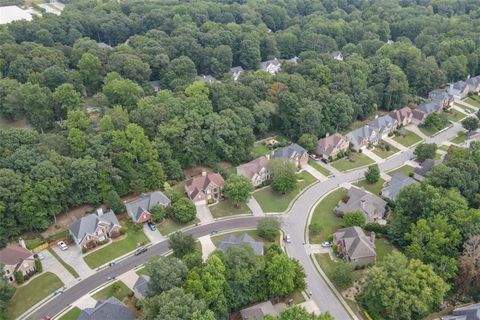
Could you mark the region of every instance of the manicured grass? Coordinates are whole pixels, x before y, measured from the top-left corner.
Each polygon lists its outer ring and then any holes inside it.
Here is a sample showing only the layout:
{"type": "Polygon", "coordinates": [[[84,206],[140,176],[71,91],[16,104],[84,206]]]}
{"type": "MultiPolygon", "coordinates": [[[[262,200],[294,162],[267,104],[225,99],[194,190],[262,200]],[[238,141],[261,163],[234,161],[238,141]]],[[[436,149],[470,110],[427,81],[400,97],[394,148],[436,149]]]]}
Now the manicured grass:
{"type": "Polygon", "coordinates": [[[265,155],[270,151],[267,146],[266,146],[262,144],[255,144],[252,150],[252,154],[254,158],[257,158],[261,156],[265,155]]]}
{"type": "Polygon", "coordinates": [[[26,239],[25,242],[27,249],[31,250],[41,245],[46,242],[43,239],[39,238],[35,238],[33,239],[26,239]]]}
{"type": "Polygon", "coordinates": [[[56,290],[62,287],[63,285],[62,281],[54,274],[50,272],[46,272],[31,280],[29,283],[17,289],[7,308],[7,319],[15,319],[25,312],[31,307],[51,294],[56,290]]]}
{"type": "Polygon", "coordinates": [[[336,160],[330,163],[330,165],[340,171],[344,171],[361,167],[374,163],[374,161],[370,158],[360,153],[352,153],[348,158],[344,158],[342,159],[336,160]]]}
{"type": "Polygon", "coordinates": [[[448,120],[455,122],[459,121],[466,117],[466,115],[454,109],[451,109],[444,113],[447,115],[448,120]]]}
{"type": "Polygon", "coordinates": [[[434,159],[437,160],[441,160],[442,156],[442,154],[441,154],[437,152],[438,153],[435,153],[434,159]]]}
{"type": "Polygon", "coordinates": [[[296,290],[288,296],[287,297],[285,300],[288,301],[291,299],[293,300],[293,304],[299,304],[305,302],[305,299],[301,292],[302,291],[296,290]]]}
{"type": "Polygon", "coordinates": [[[176,222],[169,218],[166,218],[162,223],[158,224],[157,223],[157,228],[162,235],[166,236],[169,234],[186,227],[187,227],[199,222],[198,218],[188,223],[184,224],[176,222]]]}
{"type": "Polygon", "coordinates": [[[368,191],[376,195],[380,194],[381,191],[384,186],[385,182],[386,181],[381,178],[377,182],[372,184],[368,183],[366,179],[363,179],[354,184],[357,186],[363,188],[368,191]]]}
{"type": "Polygon", "coordinates": [[[442,145],[438,148],[439,150],[448,151],[450,147],[451,146],[446,145],[442,145]]]}
{"type": "Polygon", "coordinates": [[[310,224],[318,223],[322,226],[321,232],[317,235],[313,235],[309,231],[309,239],[311,243],[320,243],[327,240],[327,237],[332,234],[336,229],[340,228],[341,219],[336,216],[333,212],[333,210],[338,204],[347,194],[348,190],[343,188],[341,188],[332,192],[323,198],[319,204],[316,207],[313,213],[312,218],[310,224]]]}
{"type": "Polygon", "coordinates": [[[228,169],[228,170],[230,174],[235,175],[237,174],[237,167],[233,166],[228,169]]]}
{"type": "Polygon", "coordinates": [[[394,136],[392,139],[397,142],[405,146],[405,147],[409,147],[414,144],[418,142],[422,141],[422,138],[413,132],[409,130],[403,130],[400,136],[394,136]]]}
{"type": "Polygon", "coordinates": [[[137,275],[150,275],[147,271],[145,267],[143,267],[141,268],[136,271],[137,275]]]}
{"type": "Polygon", "coordinates": [[[149,242],[148,238],[144,234],[142,228],[138,231],[134,230],[133,225],[129,224],[128,230],[125,238],[107,245],[104,247],[85,256],[84,259],[87,264],[90,268],[94,269],[99,267],[115,259],[136,249],[139,243],[145,244],[149,242]]]}
{"type": "Polygon", "coordinates": [[[375,239],[375,250],[377,254],[377,258],[376,259],[377,263],[383,261],[386,255],[398,250],[384,238],[379,238],[378,235],[375,239]]]}
{"type": "Polygon", "coordinates": [[[384,141],[380,143],[384,146],[389,146],[389,150],[388,151],[384,149],[383,150],[381,146],[377,146],[371,151],[375,154],[380,157],[384,159],[389,157],[394,154],[400,151],[399,149],[388,143],[384,141]]]}
{"type": "Polygon", "coordinates": [[[57,320],[77,320],[81,312],[81,311],[78,307],[74,307],[66,313],[57,320]]]}
{"type": "Polygon", "coordinates": [[[471,97],[468,97],[463,100],[464,101],[467,103],[468,103],[476,107],[479,107],[480,109],[480,98],[477,97],[479,96],[475,96],[471,97]]]}
{"type": "Polygon", "coordinates": [[[414,172],[415,168],[411,166],[407,165],[405,165],[403,166],[398,168],[394,170],[390,171],[387,172],[388,175],[393,176],[395,175],[395,173],[399,172],[406,176],[408,176],[412,173],[414,172]]]}
{"type": "Polygon", "coordinates": [[[92,297],[98,301],[103,301],[113,296],[117,298],[118,300],[122,301],[131,291],[123,282],[119,281],[115,281],[115,282],[98,292],[93,295],[92,297]]]}
{"type": "Polygon", "coordinates": [[[62,259],[58,256],[58,255],[53,249],[49,247],[47,250],[65,267],[75,278],[79,278],[79,275],[73,267],[68,264],[62,259]]]}
{"type": "Polygon", "coordinates": [[[466,112],[470,114],[475,113],[477,110],[467,106],[463,104],[458,103],[454,103],[454,106],[458,107],[459,108],[460,108],[466,112]]]}
{"type": "Polygon", "coordinates": [[[325,176],[327,177],[331,175],[331,172],[329,171],[321,165],[315,161],[311,159],[309,159],[308,164],[325,176]]]}
{"type": "Polygon", "coordinates": [[[467,133],[462,131],[458,133],[456,137],[450,141],[456,144],[460,144],[464,142],[467,138],[467,133]]]}
{"type": "Polygon", "coordinates": [[[245,233],[249,235],[255,240],[261,242],[263,242],[265,246],[269,246],[273,244],[273,243],[280,244],[280,234],[277,238],[276,241],[272,242],[266,240],[257,235],[257,231],[256,229],[254,230],[245,230],[232,232],[214,236],[211,237],[211,240],[215,246],[219,246],[218,245],[222,240],[231,235],[238,237],[245,233]]]}
{"type": "Polygon", "coordinates": [[[448,124],[444,127],[436,128],[429,128],[422,126],[417,127],[421,130],[421,132],[428,136],[431,136],[448,127],[449,125],[450,127],[450,123],[446,123],[448,124]]]}
{"type": "MultiPolygon", "coordinates": [[[[324,253],[320,254],[316,254],[314,255],[316,260],[320,266],[321,268],[330,279],[332,277],[331,276],[335,270],[335,262],[331,260],[330,255],[327,253],[324,253]]],[[[360,279],[363,275],[365,271],[366,270],[356,270],[353,277],[354,281],[360,279]]]]}
{"type": "Polygon", "coordinates": [[[303,181],[299,181],[295,190],[289,192],[285,194],[280,194],[274,191],[269,187],[259,190],[253,193],[253,195],[261,207],[264,212],[281,212],[285,211],[288,207],[290,203],[300,192],[308,186],[317,181],[312,175],[305,171],[301,171],[303,172],[297,174],[298,179],[303,181]]]}
{"type": "Polygon", "coordinates": [[[217,218],[231,216],[241,214],[251,214],[250,210],[246,204],[240,204],[240,207],[238,208],[235,207],[233,202],[232,201],[228,199],[223,199],[225,200],[222,200],[218,203],[209,207],[210,210],[214,218],[217,218]]]}

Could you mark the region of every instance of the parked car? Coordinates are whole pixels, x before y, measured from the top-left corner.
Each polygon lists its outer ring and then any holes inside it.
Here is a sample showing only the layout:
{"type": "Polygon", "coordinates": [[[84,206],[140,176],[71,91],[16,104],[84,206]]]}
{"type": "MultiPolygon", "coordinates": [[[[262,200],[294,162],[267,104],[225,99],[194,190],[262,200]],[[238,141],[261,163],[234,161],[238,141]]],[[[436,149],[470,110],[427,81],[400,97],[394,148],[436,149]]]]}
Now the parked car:
{"type": "Polygon", "coordinates": [[[156,227],[155,223],[154,223],[150,221],[148,222],[147,223],[147,224],[151,231],[156,231],[156,227]]]}
{"type": "Polygon", "coordinates": [[[134,254],[136,255],[136,256],[141,254],[147,251],[147,248],[145,247],[140,247],[136,249],[134,254]]]}
{"type": "Polygon", "coordinates": [[[57,243],[58,247],[63,251],[68,250],[68,246],[66,245],[64,241],[61,241],[57,243]]]}
{"type": "Polygon", "coordinates": [[[332,247],[333,245],[334,244],[330,241],[326,241],[328,242],[324,242],[320,245],[323,247],[332,247]]]}
{"type": "Polygon", "coordinates": [[[323,158],[320,160],[326,164],[330,163],[329,162],[327,159],[323,158]]]}
{"type": "Polygon", "coordinates": [[[290,234],[286,234],[284,238],[284,241],[288,243],[291,243],[291,238],[290,234]]]}
{"type": "Polygon", "coordinates": [[[318,160],[318,156],[314,154],[309,154],[309,157],[314,160],[318,160]]]}
{"type": "Polygon", "coordinates": [[[34,254],[34,258],[39,260],[43,260],[45,257],[43,253],[41,252],[34,254]]]}

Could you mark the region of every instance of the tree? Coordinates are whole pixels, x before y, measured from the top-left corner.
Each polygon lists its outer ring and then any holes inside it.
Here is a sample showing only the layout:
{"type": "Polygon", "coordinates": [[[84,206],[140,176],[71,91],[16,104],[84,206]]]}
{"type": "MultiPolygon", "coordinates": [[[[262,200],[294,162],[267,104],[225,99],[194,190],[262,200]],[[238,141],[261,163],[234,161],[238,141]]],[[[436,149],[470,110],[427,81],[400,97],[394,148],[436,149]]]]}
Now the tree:
{"type": "Polygon", "coordinates": [[[184,56],[180,56],[179,58],[173,59],[167,67],[164,73],[162,80],[165,86],[170,89],[174,89],[178,88],[183,89],[185,86],[194,81],[197,71],[193,62],[189,57],[184,56]]]}
{"type": "Polygon", "coordinates": [[[178,258],[182,258],[187,254],[191,253],[195,251],[195,241],[191,234],[184,234],[178,231],[169,237],[169,248],[173,251],[173,255],[178,258]]]}
{"type": "Polygon", "coordinates": [[[478,129],[479,127],[479,119],[476,117],[468,117],[462,121],[462,125],[466,130],[470,131],[474,131],[478,129]]]}
{"type": "Polygon", "coordinates": [[[429,129],[434,130],[439,130],[443,128],[448,124],[448,120],[446,116],[443,114],[434,113],[430,113],[426,118],[423,124],[423,126],[429,129]]]}
{"type": "Polygon", "coordinates": [[[174,288],[170,290],[162,293],[162,294],[146,298],[142,302],[142,319],[147,320],[155,320],[164,319],[168,320],[183,319],[191,319],[194,313],[199,312],[205,312],[205,305],[203,301],[195,299],[194,295],[190,293],[186,293],[182,288],[174,288]]]}
{"type": "Polygon", "coordinates": [[[192,201],[184,197],[182,197],[175,202],[171,206],[170,213],[171,211],[171,217],[175,220],[181,223],[186,223],[193,220],[195,218],[196,214],[196,208],[192,201]]]}
{"type": "Polygon", "coordinates": [[[115,190],[110,190],[107,194],[105,201],[108,207],[109,208],[116,214],[121,214],[125,212],[125,206],[118,194],[115,190]]]}
{"type": "Polygon", "coordinates": [[[274,191],[284,194],[295,189],[297,185],[296,169],[294,164],[288,161],[274,160],[270,162],[270,167],[272,179],[271,186],[274,191]]]}
{"type": "Polygon", "coordinates": [[[341,289],[344,289],[350,287],[352,283],[354,278],[352,277],[354,276],[353,271],[354,270],[353,266],[349,263],[342,260],[340,260],[334,263],[334,265],[333,270],[330,275],[331,278],[335,285],[341,289]]]}
{"type": "Polygon", "coordinates": [[[342,227],[349,227],[358,226],[363,228],[364,227],[366,223],[366,219],[363,213],[359,211],[351,211],[353,212],[348,212],[343,216],[341,224],[342,224],[342,227]]]}
{"type": "Polygon", "coordinates": [[[374,165],[370,165],[364,175],[368,183],[373,184],[379,181],[380,177],[380,170],[377,164],[372,164],[374,165]]]}
{"type": "Polygon", "coordinates": [[[100,59],[92,54],[90,53],[84,53],[81,58],[78,62],[78,69],[82,78],[84,86],[87,88],[87,92],[91,95],[99,90],[102,80],[103,76],[102,75],[103,71],[100,59]]]}
{"type": "Polygon", "coordinates": [[[230,199],[235,203],[235,207],[239,208],[241,203],[246,203],[251,196],[251,194],[253,191],[253,186],[250,180],[246,176],[231,175],[227,180],[224,187],[223,191],[225,196],[230,199]]]}
{"type": "Polygon", "coordinates": [[[164,207],[160,205],[154,205],[150,210],[150,211],[152,215],[152,220],[157,223],[158,223],[162,222],[165,218],[167,214],[167,209],[164,207]]]}
{"type": "Polygon", "coordinates": [[[103,92],[108,99],[110,104],[114,105],[118,104],[127,108],[127,110],[132,110],[136,105],[138,100],[143,96],[144,92],[142,88],[137,84],[131,80],[119,77],[107,80],[103,88],[103,92]]]}
{"type": "Polygon", "coordinates": [[[267,263],[266,270],[267,281],[269,290],[271,296],[276,297],[285,297],[296,289],[295,287],[296,267],[295,263],[285,254],[281,253],[276,255],[267,263]]]}
{"type": "Polygon", "coordinates": [[[57,87],[52,95],[54,101],[62,112],[65,116],[69,111],[74,109],[80,106],[82,102],[81,95],[74,89],[73,85],[66,83],[68,84],[63,84],[57,87]]]}
{"type": "Polygon", "coordinates": [[[294,306],[286,309],[281,312],[280,315],[276,316],[267,315],[264,319],[267,320],[335,320],[328,312],[318,315],[313,314],[315,313],[308,313],[303,307],[299,306],[294,306]]]}
{"type": "Polygon", "coordinates": [[[3,265],[0,265],[0,318],[6,318],[6,313],[7,305],[11,302],[11,298],[12,298],[15,292],[15,287],[9,284],[8,281],[4,276],[4,269],[3,265]]]}
{"type": "Polygon", "coordinates": [[[477,236],[473,236],[464,243],[464,249],[462,254],[459,258],[458,265],[459,271],[457,277],[456,282],[461,291],[465,294],[471,295],[474,299],[478,299],[480,295],[480,236],[476,235],[477,236]]]}
{"type": "Polygon", "coordinates": [[[299,138],[298,143],[300,145],[310,152],[314,151],[316,149],[317,145],[317,141],[318,141],[317,137],[311,134],[304,134],[299,138]]]}
{"type": "Polygon", "coordinates": [[[148,286],[148,296],[153,296],[158,295],[164,292],[177,287],[181,287],[187,275],[188,271],[186,265],[178,258],[171,256],[163,256],[161,257],[153,257],[148,260],[145,265],[145,270],[149,273],[150,279],[148,286]]]}
{"type": "Polygon", "coordinates": [[[239,56],[239,60],[241,65],[245,68],[251,70],[255,70],[258,68],[261,59],[259,46],[258,42],[249,39],[245,39],[240,43],[239,56]]]}
{"type": "Polygon", "coordinates": [[[421,143],[416,147],[414,151],[414,155],[416,156],[416,160],[420,163],[421,163],[427,159],[434,159],[436,154],[437,146],[435,143],[421,143]]]}
{"type": "Polygon", "coordinates": [[[73,128],[69,131],[67,139],[68,145],[71,151],[71,154],[75,157],[81,157],[84,153],[85,152],[87,147],[86,136],[82,131],[76,128],[73,128]]]}
{"type": "Polygon", "coordinates": [[[278,236],[280,229],[280,224],[278,220],[274,218],[263,218],[257,222],[257,231],[258,235],[268,241],[273,242],[278,236]]]}

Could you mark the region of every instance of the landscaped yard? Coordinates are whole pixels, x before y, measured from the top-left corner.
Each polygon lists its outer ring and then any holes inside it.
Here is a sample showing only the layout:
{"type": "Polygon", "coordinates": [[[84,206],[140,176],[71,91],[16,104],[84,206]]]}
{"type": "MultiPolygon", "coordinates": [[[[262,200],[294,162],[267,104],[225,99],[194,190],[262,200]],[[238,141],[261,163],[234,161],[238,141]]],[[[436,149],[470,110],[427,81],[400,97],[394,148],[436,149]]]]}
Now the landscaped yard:
{"type": "Polygon", "coordinates": [[[399,149],[388,143],[384,141],[382,141],[379,145],[375,146],[373,150],[371,151],[375,154],[384,159],[389,157],[394,154],[400,151],[399,149]],[[388,152],[387,150],[388,148],[388,152]]]}
{"type": "Polygon", "coordinates": [[[460,144],[464,142],[467,138],[467,133],[462,131],[458,133],[456,137],[450,141],[456,144],[460,144]]]}
{"type": "Polygon", "coordinates": [[[103,301],[113,296],[117,298],[118,300],[122,301],[131,291],[123,282],[119,281],[115,281],[115,282],[98,292],[92,296],[92,297],[98,301],[103,301]]]}
{"type": "Polygon", "coordinates": [[[209,207],[210,210],[214,218],[226,217],[229,216],[241,214],[251,214],[250,210],[246,204],[241,204],[239,208],[236,208],[231,200],[227,199],[223,199],[225,200],[222,200],[218,203],[209,207]]]}
{"type": "Polygon", "coordinates": [[[401,173],[406,176],[408,176],[412,173],[414,172],[415,168],[411,166],[407,165],[405,165],[403,166],[398,168],[391,171],[386,172],[387,174],[391,176],[396,175],[394,174],[398,172],[401,173]]]}
{"type": "Polygon", "coordinates": [[[480,97],[478,96],[471,96],[473,97],[468,97],[463,100],[464,101],[476,107],[479,107],[480,109],[480,97]]]}
{"type": "Polygon", "coordinates": [[[85,262],[93,269],[97,268],[109,262],[134,250],[138,247],[139,244],[145,244],[149,242],[148,238],[144,235],[142,228],[136,231],[133,225],[134,224],[122,222],[123,225],[128,225],[128,229],[125,238],[121,240],[115,241],[113,243],[109,244],[102,248],[89,254],[84,257],[85,262]]]}
{"type": "Polygon", "coordinates": [[[331,172],[329,171],[321,165],[315,161],[311,159],[309,159],[308,164],[325,176],[327,177],[331,175],[331,172]]]}
{"type": "Polygon", "coordinates": [[[376,195],[380,194],[381,191],[384,186],[385,182],[386,181],[381,178],[377,182],[372,184],[368,183],[366,179],[363,179],[354,184],[355,185],[368,191],[376,195]]]}
{"type": "MultiPolygon", "coordinates": [[[[463,110],[468,113],[475,113],[476,111],[476,110],[467,106],[463,104],[457,103],[452,104],[457,107],[462,109],[463,110]]],[[[474,104],[469,103],[472,105],[474,104]]]]}
{"type": "Polygon", "coordinates": [[[402,135],[392,137],[393,140],[405,146],[405,147],[409,147],[413,145],[418,142],[422,141],[422,138],[413,132],[409,130],[403,130],[401,134],[402,135]]]}
{"type": "Polygon", "coordinates": [[[448,120],[455,122],[459,121],[466,117],[466,115],[452,108],[446,112],[445,113],[447,116],[448,120]]]}
{"type": "Polygon", "coordinates": [[[347,195],[348,189],[341,188],[332,192],[323,198],[318,204],[314,210],[310,224],[318,223],[322,226],[321,232],[317,235],[312,235],[311,231],[309,234],[309,239],[311,243],[320,243],[327,240],[327,237],[332,234],[336,229],[340,228],[341,219],[336,216],[333,212],[333,209],[338,205],[339,201],[343,199],[347,195]]]}
{"type": "Polygon", "coordinates": [[[269,187],[259,190],[253,193],[253,195],[261,207],[264,212],[281,212],[285,211],[288,207],[291,201],[304,189],[308,186],[317,181],[312,175],[305,171],[303,171],[297,174],[298,179],[303,181],[299,181],[295,190],[292,191],[285,194],[280,194],[275,192],[269,187]]]}
{"type": "Polygon", "coordinates": [[[431,136],[448,127],[449,125],[450,127],[450,123],[448,123],[445,127],[437,128],[429,128],[422,126],[417,127],[421,130],[421,132],[428,136],[431,136]]]}
{"type": "Polygon", "coordinates": [[[58,256],[58,255],[53,249],[49,247],[47,250],[53,255],[55,259],[63,265],[75,278],[79,278],[79,275],[73,267],[68,264],[62,259],[58,256]]]}
{"type": "Polygon", "coordinates": [[[77,320],[81,312],[81,310],[77,307],[73,307],[72,309],[67,312],[62,316],[57,320],[77,320]]]}
{"type": "MultiPolygon", "coordinates": [[[[330,278],[333,272],[335,272],[335,265],[334,261],[332,261],[329,254],[327,253],[323,253],[321,254],[316,254],[314,255],[316,260],[320,266],[321,268],[329,278],[330,278]]],[[[353,276],[354,281],[360,279],[363,275],[365,271],[366,270],[355,270],[354,273],[354,278],[353,276]]]]}
{"type": "Polygon", "coordinates": [[[344,171],[360,167],[366,166],[375,162],[372,159],[361,153],[352,153],[349,157],[336,160],[330,163],[330,165],[340,171],[344,171]]]}
{"type": "Polygon", "coordinates": [[[386,255],[387,255],[393,252],[393,251],[397,251],[397,249],[385,239],[381,238],[377,236],[375,239],[375,249],[377,254],[377,258],[376,259],[377,263],[383,261],[386,255]]]}
{"type": "Polygon", "coordinates": [[[56,290],[62,287],[63,285],[62,281],[54,274],[50,272],[46,272],[31,280],[30,282],[23,286],[18,288],[17,289],[7,309],[7,319],[15,319],[18,317],[34,305],[51,294],[56,290]]]}
{"type": "Polygon", "coordinates": [[[267,154],[270,151],[268,147],[262,144],[255,144],[252,151],[253,157],[256,158],[260,157],[267,154]]]}
{"type": "Polygon", "coordinates": [[[166,218],[164,221],[159,224],[157,224],[157,228],[160,233],[165,236],[178,230],[194,224],[199,222],[198,218],[188,223],[184,224],[176,222],[169,218],[166,218]]]}
{"type": "Polygon", "coordinates": [[[27,249],[31,250],[41,245],[46,242],[43,239],[39,238],[35,238],[33,239],[25,239],[25,242],[27,249]]]}

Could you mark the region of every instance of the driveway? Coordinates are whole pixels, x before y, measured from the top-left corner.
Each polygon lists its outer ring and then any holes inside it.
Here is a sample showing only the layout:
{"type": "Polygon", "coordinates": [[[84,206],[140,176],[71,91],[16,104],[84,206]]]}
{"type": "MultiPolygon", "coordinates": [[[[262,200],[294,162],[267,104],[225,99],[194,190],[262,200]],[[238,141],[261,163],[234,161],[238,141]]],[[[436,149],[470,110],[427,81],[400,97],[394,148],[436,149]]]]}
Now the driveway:
{"type": "Polygon", "coordinates": [[[79,246],[74,245],[70,245],[68,249],[64,251],[60,250],[56,245],[53,249],[59,256],[63,260],[73,268],[79,274],[81,279],[84,279],[96,272],[88,266],[83,259],[83,255],[79,246]]]}
{"type": "Polygon", "coordinates": [[[59,279],[63,282],[65,287],[68,288],[74,285],[78,282],[68,270],[47,250],[41,252],[45,257],[42,261],[41,259],[43,270],[51,272],[58,276],[59,279]]]}
{"type": "Polygon", "coordinates": [[[309,173],[313,176],[318,180],[320,181],[324,181],[328,178],[326,177],[314,168],[308,164],[306,165],[305,165],[303,169],[309,173]]]}
{"type": "Polygon", "coordinates": [[[384,137],[383,140],[392,145],[401,151],[409,150],[408,149],[408,147],[406,147],[403,145],[397,142],[391,138],[387,136],[388,137],[384,137]]]}
{"type": "Polygon", "coordinates": [[[152,244],[154,244],[165,240],[166,239],[156,228],[155,231],[153,231],[148,227],[147,223],[144,223],[143,226],[143,230],[145,234],[152,244]]]}
{"type": "Polygon", "coordinates": [[[118,277],[118,280],[124,283],[129,289],[133,290],[134,286],[137,281],[139,277],[135,270],[129,270],[129,271],[125,273],[118,277]]]}
{"type": "Polygon", "coordinates": [[[377,164],[382,163],[385,161],[384,159],[378,156],[370,150],[366,148],[362,150],[362,153],[370,158],[376,162],[377,164]]]}
{"type": "Polygon", "coordinates": [[[201,245],[202,249],[202,257],[203,261],[206,261],[211,253],[216,249],[216,248],[211,239],[210,235],[206,235],[206,236],[199,237],[198,239],[201,245]]]}
{"type": "Polygon", "coordinates": [[[209,223],[214,222],[214,219],[207,205],[196,205],[197,217],[200,220],[201,224],[205,224],[209,223]]]}
{"type": "Polygon", "coordinates": [[[261,208],[261,207],[257,201],[253,196],[251,196],[247,203],[247,205],[252,212],[253,216],[261,217],[265,216],[265,214],[261,208]]]}

